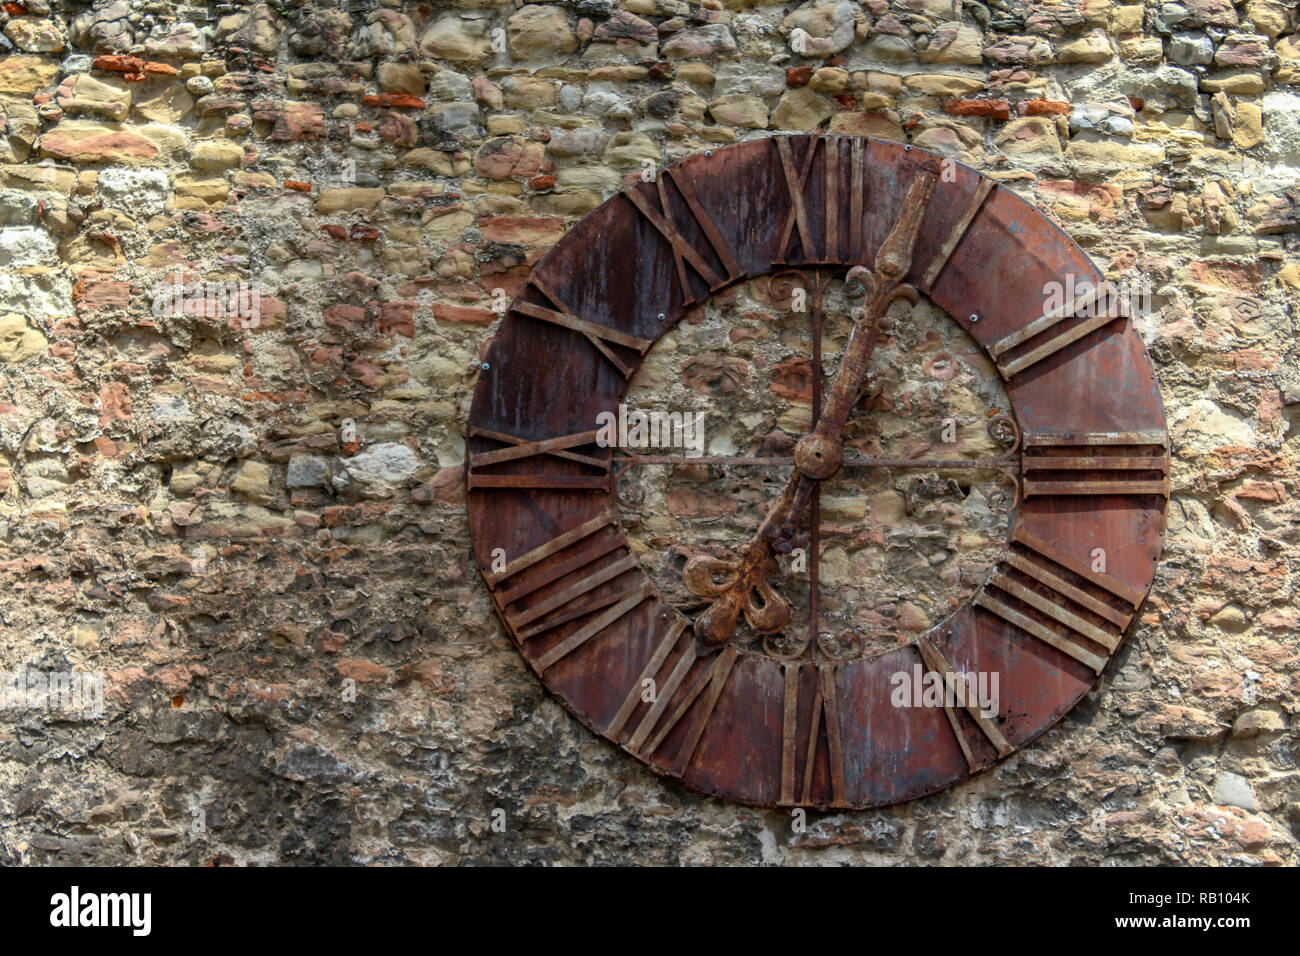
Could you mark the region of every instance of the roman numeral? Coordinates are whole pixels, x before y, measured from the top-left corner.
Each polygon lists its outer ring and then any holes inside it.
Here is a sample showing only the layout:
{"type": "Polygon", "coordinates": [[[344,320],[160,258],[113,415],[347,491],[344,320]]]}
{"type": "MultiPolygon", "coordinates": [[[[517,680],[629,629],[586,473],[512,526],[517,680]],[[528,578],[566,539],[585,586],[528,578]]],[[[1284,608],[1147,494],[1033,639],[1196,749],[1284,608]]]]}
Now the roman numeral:
{"type": "Polygon", "coordinates": [[[932,288],[986,200],[996,186],[993,180],[982,178],[965,210],[953,226],[944,242],[931,261],[919,285],[920,290],[928,296],[931,292],[932,288]]]}
{"type": "Polygon", "coordinates": [[[865,175],[865,141],[859,137],[854,137],[851,142],[850,203],[850,242],[849,257],[855,261],[860,260],[864,255],[863,242],[865,175]]]}
{"type": "MultiPolygon", "coordinates": [[[[611,739],[616,739],[637,707],[641,703],[645,681],[654,678],[678,642],[680,636],[690,622],[684,615],[674,613],[671,617],[669,627],[639,675],[633,683],[619,709],[605,730],[605,735],[611,739]]],[[[662,693],[656,686],[655,701],[659,699],[662,693]]]]}
{"type": "Polygon", "coordinates": [[[1016,331],[990,344],[988,350],[1004,378],[1008,380],[1035,365],[1088,334],[1110,323],[1127,316],[1128,310],[1127,303],[1111,283],[1103,282],[1094,285],[1076,297],[1074,301],[1054,310],[1050,310],[1016,331]],[[1014,358],[1007,355],[1014,349],[1039,335],[1055,328],[1068,318],[1074,317],[1085,311],[1093,314],[1077,325],[1058,332],[1042,344],[1014,358]]]}
{"type": "Polygon", "coordinates": [[[1012,549],[999,563],[986,586],[974,597],[974,603],[1100,673],[1141,603],[1144,594],[1066,554],[1018,527],[1013,533],[1011,541],[1021,546],[1025,553],[1012,549]],[[1065,629],[1065,634],[992,594],[990,587],[1034,610],[1065,629]],[[1077,642],[1082,637],[1104,648],[1108,655],[1101,655],[1077,642]],[[1086,583],[1074,583],[1061,569],[1086,583]]]}
{"type": "Polygon", "coordinates": [[[658,694],[655,702],[641,720],[626,745],[629,751],[646,760],[652,756],[689,711],[694,710],[693,722],[675,762],[674,774],[680,776],[692,759],[738,656],[738,649],[730,644],[716,655],[677,703],[675,708],[668,712],[677,690],[700,658],[691,639],[658,694]]]}
{"type": "Polygon", "coordinates": [[[781,768],[782,768],[780,804],[786,806],[793,806],[796,801],[795,787],[797,747],[798,700],[800,667],[795,662],[784,662],[782,666],[784,679],[784,700],[781,768]]]}
{"type": "Polygon", "coordinates": [[[659,209],[654,207],[637,186],[625,188],[622,192],[669,244],[672,250],[685,304],[689,306],[702,299],[694,294],[690,287],[687,265],[705,282],[711,294],[740,277],[742,272],[713,220],[704,209],[689,177],[679,170],[668,169],[659,174],[655,179],[659,209]],[[667,186],[668,182],[676,187],[699,229],[704,235],[727,275],[719,276],[696,248],[689,243],[671,220],[667,186]]]}
{"type": "MultiPolygon", "coordinates": [[[[925,636],[918,638],[917,645],[924,663],[930,672],[937,673],[945,688],[944,707],[946,716],[970,769],[974,772],[985,764],[975,759],[973,743],[965,726],[947,700],[947,688],[957,685],[957,672],[946,658],[925,636]]],[[[1012,753],[1012,748],[1005,738],[995,720],[982,714],[979,702],[971,700],[964,688],[963,706],[989,743],[993,746],[999,757],[1004,757],[1012,753]]]]}
{"type": "Polygon", "coordinates": [[[801,662],[784,662],[784,698],[780,806],[792,806],[812,802],[812,783],[816,765],[819,736],[824,720],[832,794],[831,807],[846,807],[846,789],[838,698],[835,682],[836,665],[807,664],[816,668],[816,687],[809,730],[806,742],[799,740],[798,729],[800,675],[805,664],[801,662]],[[799,782],[797,761],[801,750],[805,756],[801,791],[796,789],[799,782]]]}
{"type": "MultiPolygon", "coordinates": [[[[627,615],[655,592],[653,584],[646,578],[639,583],[600,601],[617,600],[616,604],[570,635],[537,659],[536,666],[540,672],[544,672],[555,663],[585,644],[593,637],[627,615]]],[[[592,602],[592,606],[577,612],[584,615],[601,606],[601,602],[592,602]]]]}
{"type": "MultiPolygon", "coordinates": [[[[549,540],[543,544],[508,562],[502,570],[497,572],[485,571],[484,576],[489,586],[494,589],[501,583],[534,567],[544,560],[577,543],[589,538],[612,541],[616,546],[622,544],[622,537],[616,534],[599,539],[593,538],[605,528],[612,526],[617,528],[617,518],[613,510],[605,510],[594,518],[549,540]]],[[[531,591],[568,572],[562,571],[538,583],[531,591]]],[[[513,600],[520,595],[516,594],[508,599],[513,600]]]]}
{"type": "Polygon", "coordinates": [[[636,371],[637,365],[628,362],[610,347],[618,346],[634,350],[642,357],[653,344],[653,341],[628,334],[579,318],[573,314],[546,282],[535,274],[527,281],[529,285],[548,300],[552,307],[536,304],[517,298],[512,311],[577,332],[583,336],[627,379],[636,371]]]}
{"type": "MultiPolygon", "coordinates": [[[[774,137],[791,202],[791,209],[784,227],[776,261],[787,262],[793,237],[797,228],[804,262],[845,262],[839,227],[839,204],[842,141],[837,137],[816,136],[811,138],[802,162],[797,170],[789,137],[774,137]],[[824,173],[822,254],[818,254],[808,214],[807,191],[819,143],[822,147],[824,173]]],[[[855,138],[851,141],[849,181],[850,192],[849,231],[850,255],[861,257],[864,192],[865,145],[861,139],[855,138]]]]}
{"type": "MultiPolygon", "coordinates": [[[[506,613],[506,618],[520,640],[526,640],[599,609],[617,603],[637,591],[636,586],[579,601],[601,585],[639,567],[636,557],[630,553],[593,572],[524,610],[506,613]],[[547,617],[558,610],[558,615],[547,617]]],[[[587,564],[600,554],[591,553],[581,556],[587,564]]]]}
{"type": "Polygon", "coordinates": [[[815,155],[818,138],[811,138],[801,170],[796,174],[789,138],[775,136],[774,141],[777,147],[791,200],[791,210],[782,234],[782,242],[778,250],[777,261],[783,262],[787,261],[793,229],[797,226],[805,261],[815,260],[815,247],[813,243],[804,200],[804,191],[815,155]]]}
{"type": "Polygon", "coordinates": [[[535,665],[542,672],[621,619],[655,593],[652,583],[645,578],[607,594],[591,595],[599,587],[631,571],[639,571],[639,561],[629,552],[587,574],[578,580],[526,608],[513,607],[550,584],[595,565],[601,559],[627,545],[618,528],[617,516],[609,509],[577,527],[555,537],[510,562],[501,571],[484,573],[503,611],[503,615],[513,634],[522,643],[567,623],[602,611],[538,658],[535,665]],[[536,573],[530,573],[548,559],[574,547],[576,553],[536,573]]]}
{"type": "Polygon", "coordinates": [[[1170,462],[1165,434],[1161,431],[1099,433],[1027,433],[1024,439],[1025,450],[1022,459],[1022,489],[1025,497],[1075,495],[1160,495],[1167,498],[1170,493],[1170,462]]]}
{"type": "Polygon", "coordinates": [[[610,491],[611,459],[581,453],[570,450],[594,444],[600,430],[593,430],[541,440],[531,441],[506,434],[471,426],[469,437],[480,437],[507,444],[506,448],[470,454],[467,481],[467,489],[498,488],[579,490],[610,491]],[[579,475],[548,472],[540,467],[542,460],[548,457],[576,463],[596,470],[598,474],[579,475]],[[484,471],[490,466],[529,459],[536,470],[526,473],[505,473],[484,471]]]}

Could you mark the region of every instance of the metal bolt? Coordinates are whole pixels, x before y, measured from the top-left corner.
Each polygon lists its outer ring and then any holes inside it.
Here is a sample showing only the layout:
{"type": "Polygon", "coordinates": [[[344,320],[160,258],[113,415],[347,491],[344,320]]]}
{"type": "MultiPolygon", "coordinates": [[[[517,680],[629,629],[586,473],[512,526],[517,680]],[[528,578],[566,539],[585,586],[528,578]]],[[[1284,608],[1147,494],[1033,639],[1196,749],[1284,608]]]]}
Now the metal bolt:
{"type": "Polygon", "coordinates": [[[973,324],[978,322],[980,320],[980,316],[976,313],[972,313],[969,317],[969,321],[973,324]]]}
{"type": "Polygon", "coordinates": [[[905,152],[910,152],[911,148],[912,148],[911,144],[907,144],[906,146],[905,144],[905,152]]]}
{"type": "Polygon", "coordinates": [[[710,149],[705,152],[706,157],[710,157],[713,155],[713,151],[710,149]]]}
{"type": "Polygon", "coordinates": [[[658,321],[663,321],[667,318],[663,312],[659,313],[657,317],[658,321]]]}
{"type": "Polygon", "coordinates": [[[481,370],[486,371],[490,369],[490,364],[487,362],[483,362],[481,365],[481,370]]]}

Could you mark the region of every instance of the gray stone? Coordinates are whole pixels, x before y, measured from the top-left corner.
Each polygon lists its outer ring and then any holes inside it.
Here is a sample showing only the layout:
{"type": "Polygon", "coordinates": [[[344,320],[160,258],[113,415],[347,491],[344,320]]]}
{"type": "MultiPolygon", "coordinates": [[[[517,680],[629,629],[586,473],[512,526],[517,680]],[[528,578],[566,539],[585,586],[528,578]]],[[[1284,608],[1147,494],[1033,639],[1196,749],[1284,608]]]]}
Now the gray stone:
{"type": "Polygon", "coordinates": [[[610,142],[611,134],[607,131],[591,127],[581,127],[554,135],[548,144],[548,151],[552,156],[564,158],[597,158],[601,156],[610,142]]]}
{"type": "Polygon", "coordinates": [[[200,28],[194,23],[181,21],[156,24],[144,42],[144,52],[152,56],[171,56],[200,57],[207,51],[207,44],[200,28]]]}
{"type": "Polygon", "coordinates": [[[831,4],[806,4],[785,17],[782,25],[789,35],[788,40],[793,52],[804,56],[822,58],[831,56],[848,48],[856,38],[856,22],[864,14],[858,5],[844,1],[831,4]]]}
{"type": "Polygon", "coordinates": [[[1145,102],[1146,108],[1163,111],[1176,107],[1188,108],[1198,104],[1199,84],[1197,76],[1190,71],[1166,64],[1152,70],[1127,70],[1118,85],[1125,94],[1141,97],[1145,102]]]}
{"type": "Polygon", "coordinates": [[[1213,793],[1213,801],[1219,805],[1239,807],[1251,812],[1258,811],[1258,805],[1249,782],[1241,776],[1232,772],[1220,771],[1215,778],[1213,793]]]}
{"type": "Polygon", "coordinates": [[[472,84],[470,77],[454,70],[443,68],[429,78],[429,85],[426,98],[433,101],[465,101],[473,99],[472,84]]]}
{"type": "Polygon", "coordinates": [[[13,225],[28,224],[34,221],[39,201],[38,197],[28,192],[18,190],[2,189],[0,193],[0,225],[13,225]]]}
{"type": "Polygon", "coordinates": [[[584,16],[607,17],[611,15],[614,5],[612,0],[577,0],[576,7],[577,13],[584,16]]]}
{"type": "Polygon", "coordinates": [[[689,58],[704,57],[736,50],[736,44],[729,28],[722,24],[712,24],[682,31],[672,35],[660,46],[661,55],[667,58],[689,58]]]}
{"type": "Polygon", "coordinates": [[[565,113],[573,113],[578,111],[581,107],[583,95],[583,91],[580,86],[573,84],[564,84],[558,92],[557,99],[558,108],[565,113]]]}
{"type": "Polygon", "coordinates": [[[329,463],[323,456],[302,454],[293,456],[288,463],[286,477],[286,486],[290,488],[306,488],[327,486],[329,476],[329,463]]]}
{"type": "Polygon", "coordinates": [[[1085,102],[1077,105],[1071,110],[1069,121],[1071,132],[1089,130],[1126,136],[1131,135],[1133,130],[1132,108],[1125,100],[1106,103],[1085,102]]]}
{"type": "Polygon", "coordinates": [[[33,226],[17,226],[0,229],[0,266],[11,268],[37,264],[54,258],[57,250],[54,241],[44,229],[33,226]]]}
{"type": "Polygon", "coordinates": [[[725,63],[716,70],[713,91],[715,98],[730,94],[748,94],[767,98],[781,96],[786,90],[786,75],[784,70],[778,67],[761,67],[751,64],[737,64],[725,63]]]}
{"type": "Polygon", "coordinates": [[[1266,94],[1260,103],[1263,114],[1263,126],[1265,137],[1265,153],[1273,162],[1292,167],[1300,164],[1300,94],[1279,90],[1266,94]]]}
{"type": "Polygon", "coordinates": [[[1186,8],[1179,4],[1171,3],[1166,3],[1161,6],[1159,16],[1164,25],[1171,28],[1177,27],[1181,23],[1188,19],[1189,14],[1186,8]]]}
{"type": "Polygon", "coordinates": [[[69,75],[88,72],[92,69],[93,59],[89,54],[69,54],[60,64],[61,75],[69,75]]]}
{"type": "Polygon", "coordinates": [[[152,416],[155,423],[168,426],[186,425],[194,423],[196,419],[192,409],[188,402],[181,396],[157,396],[152,403],[152,416]]]}
{"type": "Polygon", "coordinates": [[[54,316],[71,314],[73,310],[71,295],[71,281],[67,276],[47,275],[28,276],[15,274],[6,270],[0,270],[0,310],[21,312],[30,315],[54,316]]]}
{"type": "Polygon", "coordinates": [[[28,492],[34,497],[44,497],[67,492],[70,476],[66,466],[59,459],[39,459],[29,463],[24,470],[23,477],[28,492]]]}
{"type": "Polygon", "coordinates": [[[1169,45],[1169,59],[1173,62],[1184,66],[1210,64],[1214,59],[1214,45],[1208,36],[1198,33],[1178,33],[1173,36],[1169,45]]]}
{"type": "Polygon", "coordinates": [[[340,489],[354,486],[360,493],[376,497],[387,497],[419,471],[421,465],[413,450],[406,444],[395,442],[384,442],[364,450],[353,457],[342,460],[342,471],[333,478],[333,485],[340,489]]]}
{"type": "Polygon", "coordinates": [[[479,108],[472,102],[454,102],[440,105],[430,109],[431,122],[436,129],[447,134],[473,136],[478,132],[479,108]]]}
{"type": "Polygon", "coordinates": [[[614,118],[631,118],[635,113],[633,107],[626,98],[611,90],[599,89],[593,89],[588,92],[584,98],[582,104],[583,111],[599,116],[614,118]]]}
{"type": "Polygon", "coordinates": [[[157,214],[164,210],[170,191],[169,178],[166,171],[155,169],[130,169],[122,167],[109,167],[100,171],[98,182],[101,195],[108,205],[133,213],[157,214]]]}

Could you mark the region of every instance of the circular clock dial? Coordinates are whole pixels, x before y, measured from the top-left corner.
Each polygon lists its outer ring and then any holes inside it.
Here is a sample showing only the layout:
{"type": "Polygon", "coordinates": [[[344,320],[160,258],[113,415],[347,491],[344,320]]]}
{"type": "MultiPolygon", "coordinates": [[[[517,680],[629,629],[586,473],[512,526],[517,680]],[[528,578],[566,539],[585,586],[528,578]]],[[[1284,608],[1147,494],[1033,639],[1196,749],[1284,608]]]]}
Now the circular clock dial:
{"type": "MultiPolygon", "coordinates": [[[[1168,496],[1168,437],[1157,386],[1125,299],[1063,232],[1006,189],[953,162],[915,149],[852,137],[809,135],[758,140],[691,157],[623,190],[577,224],[540,262],[520,289],[489,349],[470,413],[466,475],[474,554],[504,624],[526,662],[571,714],[655,770],[725,799],[765,806],[870,807],[916,798],[976,774],[1052,727],[1094,685],[1131,626],[1155,574],[1168,496]],[[610,423],[627,422],[627,389],[658,341],[701,304],[740,289],[782,304],[799,290],[808,346],[806,425],[747,447],[646,450],[610,423]],[[866,563],[860,580],[835,577],[828,602],[820,572],[845,519],[827,522],[826,499],[903,472],[936,482],[963,503],[977,494],[1005,518],[998,546],[961,599],[915,628],[883,634],[852,606],[883,585],[866,563]],[[948,454],[943,443],[896,452],[873,445],[861,424],[890,378],[878,365],[911,316],[905,303],[941,310],[983,354],[986,440],[948,454]],[[659,554],[653,535],[628,538],[619,500],[644,489],[632,473],[663,468],[681,498],[701,475],[749,474],[735,500],[754,511],[746,531],[735,517],[710,545],[659,554]],[[656,585],[665,566],[681,574],[681,588],[656,585]]],[[[709,353],[702,391],[728,374],[726,346],[709,353]]],[[[758,409],[736,420],[764,421],[758,409]]]]}
{"type": "MultiPolygon", "coordinates": [[[[982,586],[1008,538],[1013,490],[1006,474],[976,464],[1008,450],[988,433],[988,423],[1011,408],[1000,380],[974,340],[927,300],[893,307],[893,327],[874,353],[868,380],[843,429],[844,451],[851,460],[907,459],[908,467],[847,467],[823,483],[809,510],[806,532],[818,531],[818,548],[798,547],[780,558],[783,598],[791,607],[791,622],[767,641],[787,654],[815,638],[868,652],[910,642],[949,616],[982,586]],[[933,467],[931,460],[957,458],[961,468],[933,467]]],[[[814,381],[811,361],[813,316],[802,284],[779,274],[735,285],[702,305],[652,346],[625,395],[626,409],[644,411],[647,425],[687,409],[704,427],[689,434],[691,458],[654,446],[649,426],[636,453],[665,461],[626,467],[619,482],[620,515],[634,553],[662,595],[689,615],[701,612],[707,602],[689,590],[682,573],[687,560],[701,552],[722,558],[753,534],[755,514],[766,508],[791,473],[784,461],[812,424],[814,381]],[[739,467],[714,463],[750,453],[777,463],[739,467]]],[[[832,378],[854,321],[838,278],[830,278],[823,305],[823,378],[832,378]]]]}

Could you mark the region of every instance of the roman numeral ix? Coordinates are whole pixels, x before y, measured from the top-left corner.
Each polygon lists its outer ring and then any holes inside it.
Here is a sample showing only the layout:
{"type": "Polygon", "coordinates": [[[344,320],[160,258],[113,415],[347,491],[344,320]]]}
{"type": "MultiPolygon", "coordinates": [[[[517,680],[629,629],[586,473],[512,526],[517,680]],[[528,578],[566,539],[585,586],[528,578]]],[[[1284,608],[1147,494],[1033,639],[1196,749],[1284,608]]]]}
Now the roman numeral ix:
{"type": "Polygon", "coordinates": [[[508,447],[492,451],[471,453],[468,458],[467,488],[586,490],[610,491],[611,481],[611,462],[609,455],[599,456],[577,452],[572,449],[595,445],[598,429],[547,439],[530,441],[503,433],[472,426],[468,435],[503,443],[508,447]],[[543,463],[549,458],[574,463],[592,470],[596,473],[576,474],[544,468],[543,463]],[[492,471],[491,467],[511,462],[527,462],[529,471],[492,471]]]}

